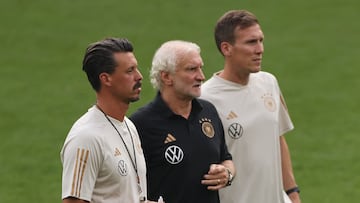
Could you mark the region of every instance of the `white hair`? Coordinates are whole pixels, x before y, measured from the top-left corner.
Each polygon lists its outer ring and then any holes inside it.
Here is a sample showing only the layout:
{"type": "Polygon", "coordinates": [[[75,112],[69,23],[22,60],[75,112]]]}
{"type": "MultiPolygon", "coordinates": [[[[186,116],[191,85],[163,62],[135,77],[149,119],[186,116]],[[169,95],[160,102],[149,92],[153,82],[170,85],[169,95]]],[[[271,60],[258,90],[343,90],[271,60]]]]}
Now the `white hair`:
{"type": "Polygon", "coordinates": [[[150,72],[150,80],[152,84],[155,89],[160,90],[162,86],[161,76],[161,72],[165,71],[166,72],[174,73],[179,59],[185,54],[194,51],[200,54],[200,47],[196,44],[191,42],[179,40],[171,40],[173,41],[168,41],[162,44],[156,51],[152,61],[152,66],[150,72]]]}

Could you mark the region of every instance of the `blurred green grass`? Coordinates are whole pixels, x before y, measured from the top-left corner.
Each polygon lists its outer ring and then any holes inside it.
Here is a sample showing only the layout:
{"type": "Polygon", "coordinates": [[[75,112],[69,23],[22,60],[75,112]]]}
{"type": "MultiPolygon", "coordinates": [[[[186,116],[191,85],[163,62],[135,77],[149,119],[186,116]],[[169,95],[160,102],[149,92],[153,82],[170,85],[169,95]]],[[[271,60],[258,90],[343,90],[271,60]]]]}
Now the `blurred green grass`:
{"type": "Polygon", "coordinates": [[[260,20],[265,36],[265,49],[263,69],[277,75],[296,129],[287,136],[288,143],[291,149],[295,174],[302,191],[302,202],[357,202],[360,196],[357,190],[360,186],[360,176],[357,175],[360,170],[358,147],[360,143],[359,108],[360,97],[357,89],[360,85],[359,74],[360,54],[358,38],[360,27],[357,21],[360,17],[359,3],[354,0],[341,1],[337,0],[289,1],[230,1],[200,0],[196,1],[184,0],[178,1],[144,0],[122,1],[111,0],[101,1],[70,0],[54,1],[36,0],[32,1],[14,0],[2,0],[0,10],[0,37],[2,46],[0,50],[0,133],[2,139],[0,143],[0,202],[61,202],[61,168],[59,152],[68,131],[75,120],[87,110],[95,101],[95,96],[81,68],[81,62],[85,48],[90,43],[108,36],[127,37],[134,43],[136,56],[144,78],[144,82],[141,100],[130,107],[129,114],[152,99],[155,93],[149,83],[148,74],[152,56],[154,52],[162,42],[173,39],[181,39],[196,42],[201,46],[205,73],[208,78],[222,67],[223,61],[215,46],[213,38],[213,28],[216,21],[225,11],[232,9],[247,9],[255,13],[260,20]]]}

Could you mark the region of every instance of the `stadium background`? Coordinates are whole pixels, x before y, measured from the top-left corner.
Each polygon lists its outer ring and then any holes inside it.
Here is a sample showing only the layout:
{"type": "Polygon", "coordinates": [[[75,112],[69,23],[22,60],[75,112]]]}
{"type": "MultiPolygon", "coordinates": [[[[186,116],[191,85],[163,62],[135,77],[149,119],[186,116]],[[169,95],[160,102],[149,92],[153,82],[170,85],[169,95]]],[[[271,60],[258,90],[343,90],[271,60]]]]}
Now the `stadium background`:
{"type": "Polygon", "coordinates": [[[263,70],[271,72],[277,76],[296,128],[287,137],[292,154],[294,168],[297,180],[302,190],[301,195],[303,202],[357,202],[360,197],[360,169],[359,102],[360,72],[359,41],[360,27],[358,22],[360,18],[359,3],[355,0],[269,1],[255,0],[251,1],[231,0],[180,0],[176,1],[154,0],[134,0],[130,1],[108,0],[101,1],[89,0],[62,0],[58,1],[44,0],[25,1],[21,0],[2,0],[0,8],[0,136],[0,202],[61,202],[61,168],[59,153],[65,137],[73,122],[94,103],[94,94],[80,66],[85,47],[90,43],[108,36],[127,37],[133,42],[140,69],[145,78],[140,102],[132,104],[129,113],[148,102],[155,94],[148,80],[148,74],[152,56],[161,43],[168,40],[179,39],[196,42],[201,46],[203,59],[205,63],[204,70],[207,78],[222,68],[222,59],[215,46],[213,38],[213,28],[216,21],[225,11],[232,9],[248,9],[258,16],[265,34],[265,52],[263,60],[263,70]]]}

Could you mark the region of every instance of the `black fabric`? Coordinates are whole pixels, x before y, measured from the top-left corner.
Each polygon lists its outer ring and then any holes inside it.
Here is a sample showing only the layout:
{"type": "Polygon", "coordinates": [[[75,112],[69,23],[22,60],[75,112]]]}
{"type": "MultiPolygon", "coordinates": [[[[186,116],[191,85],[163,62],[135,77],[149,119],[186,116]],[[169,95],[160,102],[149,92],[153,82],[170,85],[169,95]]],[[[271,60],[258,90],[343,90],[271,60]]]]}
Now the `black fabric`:
{"type": "Polygon", "coordinates": [[[140,136],[147,166],[148,200],[157,200],[161,195],[166,203],[219,203],[218,191],[209,191],[201,182],[203,176],[208,172],[210,164],[232,159],[225,144],[222,124],[214,106],[209,102],[199,99],[192,100],[192,110],[188,119],[175,114],[170,110],[162,99],[159,92],[156,97],[152,102],[141,108],[130,117],[136,126],[140,136]],[[168,148],[178,146],[183,152],[183,158],[181,162],[176,164],[172,164],[166,160],[165,153],[168,148]],[[204,122],[210,123],[213,127],[215,133],[213,137],[206,135],[201,128],[204,122]],[[169,133],[177,140],[171,142],[165,143],[169,133]]]}

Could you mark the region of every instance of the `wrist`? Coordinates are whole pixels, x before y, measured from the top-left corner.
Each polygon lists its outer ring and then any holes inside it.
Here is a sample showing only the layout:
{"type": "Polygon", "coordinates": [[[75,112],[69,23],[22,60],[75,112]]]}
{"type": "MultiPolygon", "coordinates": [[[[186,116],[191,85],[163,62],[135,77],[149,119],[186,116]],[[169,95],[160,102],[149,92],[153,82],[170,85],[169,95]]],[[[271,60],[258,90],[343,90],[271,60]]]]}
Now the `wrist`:
{"type": "Polygon", "coordinates": [[[296,186],[294,187],[289,189],[285,191],[287,195],[290,195],[292,193],[297,192],[295,193],[300,193],[300,190],[298,186],[296,186]]]}
{"type": "Polygon", "coordinates": [[[228,174],[228,179],[226,185],[226,186],[230,186],[231,185],[234,178],[234,176],[230,169],[226,167],[225,168],[228,174]]]}

